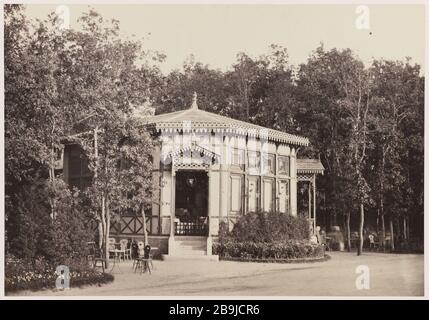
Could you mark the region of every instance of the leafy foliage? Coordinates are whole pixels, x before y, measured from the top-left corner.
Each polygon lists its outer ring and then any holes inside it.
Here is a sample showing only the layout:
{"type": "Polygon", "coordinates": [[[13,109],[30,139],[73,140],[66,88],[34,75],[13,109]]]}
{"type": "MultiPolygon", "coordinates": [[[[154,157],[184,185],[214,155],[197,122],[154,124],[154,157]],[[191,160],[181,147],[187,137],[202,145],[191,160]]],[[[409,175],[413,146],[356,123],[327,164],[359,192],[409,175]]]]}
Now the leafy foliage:
{"type": "MultiPolygon", "coordinates": [[[[56,280],[58,276],[54,267],[47,261],[42,258],[38,258],[37,260],[30,262],[26,260],[18,259],[12,256],[6,258],[5,271],[5,291],[8,293],[20,290],[32,290],[51,289],[55,288],[56,280]]],[[[102,284],[110,282],[114,279],[112,275],[107,273],[101,273],[93,269],[89,268],[87,264],[74,261],[70,261],[72,263],[68,265],[70,273],[70,287],[78,287],[84,285],[102,284]]]]}
{"type": "Polygon", "coordinates": [[[268,54],[255,58],[243,53],[238,54],[236,63],[226,72],[214,70],[192,59],[186,63],[182,71],[176,70],[165,77],[161,98],[157,103],[168,106],[156,109],[159,113],[186,108],[190,104],[192,92],[196,91],[201,96],[200,108],[264,126],[306,136],[311,142],[310,146],[299,151],[298,156],[320,158],[326,170],[323,176],[318,177],[318,204],[320,221],[325,220],[330,225],[341,225],[343,217],[345,226],[351,215],[352,228],[357,228],[356,222],[361,203],[370,223],[375,225],[384,215],[395,220],[395,225],[401,219],[409,216],[412,232],[421,238],[422,208],[423,135],[424,78],[420,74],[420,66],[407,62],[375,60],[367,68],[350,49],[335,49],[327,50],[321,45],[312,52],[308,60],[297,68],[288,65],[287,49],[273,45],[268,54]],[[382,170],[383,148],[386,162],[382,170]]]}
{"type": "MultiPolygon", "coordinates": [[[[57,28],[56,14],[51,14],[46,21],[30,21],[26,19],[23,6],[5,5],[5,52],[6,102],[5,115],[6,169],[7,237],[10,249],[15,250],[18,256],[33,259],[43,255],[51,262],[67,258],[75,259],[77,255],[85,255],[83,242],[92,234],[82,235],[83,222],[90,215],[100,218],[102,210],[105,219],[122,214],[125,209],[133,209],[146,203],[150,197],[149,186],[151,142],[148,134],[138,121],[130,118],[151,101],[159,76],[159,70],[142,62],[148,57],[139,41],[120,39],[119,34],[119,25],[117,21],[106,21],[92,9],[78,20],[81,28],[65,30],[57,28]],[[85,194],[72,192],[61,184],[61,177],[55,172],[57,153],[61,152],[65,136],[70,141],[81,144],[90,159],[94,174],[93,185],[85,194]],[[96,156],[92,131],[99,129],[98,146],[96,156]],[[121,161],[126,161],[127,165],[121,167],[121,161]]],[[[155,54],[150,58],[162,60],[162,56],[155,54]]]]}
{"type": "Polygon", "coordinates": [[[240,217],[235,224],[230,234],[227,236],[238,241],[265,242],[269,242],[289,240],[293,239],[298,240],[308,240],[310,233],[309,223],[304,217],[295,217],[291,215],[277,212],[252,212],[240,217]]]}
{"type": "Polygon", "coordinates": [[[276,212],[251,212],[239,218],[229,233],[227,223],[221,223],[218,241],[213,244],[213,252],[223,258],[234,258],[264,260],[284,260],[308,258],[319,258],[324,256],[324,251],[323,246],[310,243],[309,239],[310,233],[309,222],[304,217],[295,217],[288,214],[276,212]]]}
{"type": "Polygon", "coordinates": [[[238,241],[231,239],[226,240],[228,241],[214,243],[213,248],[213,253],[218,255],[222,258],[241,258],[244,260],[265,260],[276,261],[297,259],[320,258],[324,256],[324,247],[321,245],[309,243],[308,241],[290,240],[284,241],[266,242],[238,241]]]}
{"type": "Polygon", "coordinates": [[[33,261],[42,257],[53,265],[67,264],[71,261],[86,260],[86,242],[94,239],[87,225],[88,217],[77,191],[70,190],[61,180],[57,180],[55,187],[49,182],[37,181],[21,190],[16,199],[18,204],[14,209],[16,210],[8,221],[6,227],[13,233],[9,234],[10,240],[9,252],[18,258],[29,261],[33,261]],[[50,207],[48,199],[55,199],[56,204],[56,218],[52,219],[50,215],[50,207]]]}

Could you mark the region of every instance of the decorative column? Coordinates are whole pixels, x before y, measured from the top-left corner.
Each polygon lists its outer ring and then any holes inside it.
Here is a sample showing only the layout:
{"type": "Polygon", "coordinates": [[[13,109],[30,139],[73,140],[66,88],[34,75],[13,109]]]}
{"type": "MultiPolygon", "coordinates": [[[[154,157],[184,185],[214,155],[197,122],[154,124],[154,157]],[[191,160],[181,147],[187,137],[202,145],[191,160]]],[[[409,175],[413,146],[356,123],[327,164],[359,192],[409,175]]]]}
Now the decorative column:
{"type": "Polygon", "coordinates": [[[152,153],[153,164],[152,177],[152,201],[153,205],[151,215],[152,213],[151,224],[151,230],[152,234],[161,234],[161,205],[162,201],[161,196],[162,195],[161,188],[162,181],[161,168],[161,153],[159,144],[156,144],[152,153]]]}
{"type": "Polygon", "coordinates": [[[293,216],[297,216],[297,179],[296,158],[296,152],[295,147],[291,148],[290,161],[290,201],[291,215],[293,216]]]}
{"type": "Polygon", "coordinates": [[[176,171],[174,167],[174,163],[172,163],[171,180],[171,188],[170,217],[170,236],[168,242],[169,251],[169,255],[173,255],[172,254],[175,248],[174,234],[175,234],[175,202],[176,176],[176,171]]]}
{"type": "Polygon", "coordinates": [[[211,200],[212,192],[212,182],[213,184],[212,177],[212,172],[210,168],[209,168],[207,173],[208,177],[208,214],[207,212],[208,220],[208,235],[206,243],[206,255],[212,255],[212,243],[213,245],[212,237],[212,233],[213,233],[212,229],[212,224],[213,222],[211,218],[213,210],[212,209],[212,204],[211,200]]]}
{"type": "Polygon", "coordinates": [[[229,196],[228,189],[228,181],[229,177],[228,175],[229,147],[228,149],[229,141],[229,137],[225,135],[225,140],[223,140],[222,135],[220,138],[221,147],[220,164],[220,180],[219,193],[220,195],[219,200],[219,204],[220,208],[219,213],[221,219],[226,219],[228,215],[228,200],[229,196]]]}
{"type": "Polygon", "coordinates": [[[313,184],[312,182],[313,188],[313,232],[316,233],[316,174],[313,174],[313,184]]]}
{"type": "Polygon", "coordinates": [[[312,217],[311,206],[312,208],[311,199],[311,194],[312,190],[311,186],[312,184],[310,179],[308,182],[308,219],[311,219],[312,217]]]}

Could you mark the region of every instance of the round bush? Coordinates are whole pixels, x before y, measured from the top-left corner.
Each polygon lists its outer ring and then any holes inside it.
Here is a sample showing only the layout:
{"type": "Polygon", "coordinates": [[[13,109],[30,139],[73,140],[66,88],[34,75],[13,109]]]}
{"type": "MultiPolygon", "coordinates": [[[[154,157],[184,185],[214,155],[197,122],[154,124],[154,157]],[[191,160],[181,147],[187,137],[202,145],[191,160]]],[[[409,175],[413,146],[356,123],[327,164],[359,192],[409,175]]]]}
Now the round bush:
{"type": "Polygon", "coordinates": [[[213,253],[225,259],[237,259],[262,261],[308,259],[316,259],[324,257],[324,246],[309,242],[310,232],[310,226],[307,219],[277,212],[253,212],[240,217],[230,233],[227,224],[220,225],[219,240],[213,244],[213,253]]]}
{"type": "Polygon", "coordinates": [[[309,222],[304,217],[295,217],[291,215],[277,212],[252,212],[242,216],[237,222],[236,222],[232,231],[228,236],[240,241],[265,242],[288,240],[308,240],[310,236],[309,222]]]}

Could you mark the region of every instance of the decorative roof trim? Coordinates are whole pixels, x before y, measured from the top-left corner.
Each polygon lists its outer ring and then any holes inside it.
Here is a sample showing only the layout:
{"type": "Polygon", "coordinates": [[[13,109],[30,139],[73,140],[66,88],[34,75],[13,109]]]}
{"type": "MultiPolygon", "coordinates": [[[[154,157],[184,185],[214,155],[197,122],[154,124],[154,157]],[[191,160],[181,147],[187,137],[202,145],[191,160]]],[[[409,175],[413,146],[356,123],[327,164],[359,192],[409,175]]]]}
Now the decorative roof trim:
{"type": "Polygon", "coordinates": [[[172,158],[176,158],[180,157],[180,154],[188,151],[201,153],[205,156],[214,158],[218,158],[221,157],[217,154],[196,144],[192,144],[192,145],[182,147],[178,149],[170,151],[167,155],[171,157],[172,158]]]}
{"type": "Polygon", "coordinates": [[[208,133],[212,131],[218,133],[222,133],[242,135],[257,138],[266,138],[267,140],[302,146],[308,146],[309,142],[307,138],[290,134],[275,130],[260,127],[260,129],[251,128],[247,128],[243,126],[223,124],[215,122],[197,122],[193,121],[191,127],[183,126],[183,122],[165,122],[152,124],[156,130],[156,131],[165,133],[184,132],[186,133],[191,132],[195,132],[208,133]]]}
{"type": "Polygon", "coordinates": [[[308,138],[283,132],[276,130],[267,128],[254,124],[205,111],[197,108],[196,97],[195,95],[192,108],[184,110],[168,113],[158,115],[145,119],[145,125],[149,126],[160,132],[172,133],[177,132],[209,132],[213,131],[217,133],[227,133],[267,139],[267,140],[274,141],[301,146],[308,146],[309,142],[308,138]]]}
{"type": "Polygon", "coordinates": [[[299,174],[303,173],[302,174],[310,173],[311,175],[311,173],[322,174],[323,176],[324,170],[322,169],[297,169],[297,173],[299,174]]]}

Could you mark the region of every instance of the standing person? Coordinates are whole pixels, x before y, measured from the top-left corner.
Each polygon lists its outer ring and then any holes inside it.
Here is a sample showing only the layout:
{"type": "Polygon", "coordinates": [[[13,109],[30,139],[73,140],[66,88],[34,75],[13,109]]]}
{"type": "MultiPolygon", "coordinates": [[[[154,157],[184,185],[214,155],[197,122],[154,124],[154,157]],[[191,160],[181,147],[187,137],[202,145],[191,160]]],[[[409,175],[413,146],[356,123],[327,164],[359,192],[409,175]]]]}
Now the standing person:
{"type": "Polygon", "coordinates": [[[373,233],[369,234],[368,238],[369,240],[369,249],[374,249],[375,247],[375,238],[373,234],[371,234],[373,233]]]}
{"type": "Polygon", "coordinates": [[[138,258],[138,246],[136,241],[134,239],[131,244],[131,257],[133,260],[137,258],[138,258]]]}

